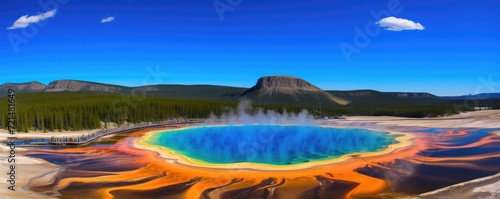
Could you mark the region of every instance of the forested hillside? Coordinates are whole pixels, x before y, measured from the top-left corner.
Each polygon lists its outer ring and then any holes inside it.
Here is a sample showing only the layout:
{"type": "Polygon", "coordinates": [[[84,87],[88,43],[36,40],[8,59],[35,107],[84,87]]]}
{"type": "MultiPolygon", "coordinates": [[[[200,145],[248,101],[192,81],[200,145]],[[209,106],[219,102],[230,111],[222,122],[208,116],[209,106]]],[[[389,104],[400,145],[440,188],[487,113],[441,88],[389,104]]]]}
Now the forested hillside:
{"type": "Polygon", "coordinates": [[[126,122],[136,123],[163,120],[182,117],[187,118],[207,118],[210,113],[219,114],[228,107],[236,107],[239,100],[252,100],[254,108],[258,106],[266,110],[297,112],[306,109],[317,117],[351,115],[389,116],[412,117],[435,117],[456,114],[463,111],[474,111],[474,107],[486,107],[494,109],[500,109],[500,97],[494,93],[456,97],[439,97],[428,93],[418,92],[381,92],[373,90],[325,91],[302,79],[296,77],[280,76],[267,76],[258,79],[255,85],[249,89],[245,88],[213,85],[151,85],[136,87],[130,87],[92,82],[72,80],[57,80],[50,83],[46,86],[38,82],[18,83],[6,83],[0,86],[0,128],[6,128],[7,114],[7,89],[12,88],[16,90],[18,100],[17,105],[18,131],[40,130],[45,131],[93,129],[99,128],[105,123],[111,122],[119,124],[126,122]]]}
{"type": "MultiPolygon", "coordinates": [[[[174,118],[207,118],[212,113],[218,115],[230,108],[235,108],[239,102],[234,101],[173,98],[150,95],[138,95],[83,91],[65,91],[59,92],[22,93],[16,94],[17,104],[16,102],[17,130],[21,132],[26,132],[30,130],[51,131],[95,129],[103,127],[101,122],[107,123],[111,122],[119,124],[126,122],[136,123],[166,120],[174,118]]],[[[470,101],[464,101],[463,99],[447,100],[427,98],[421,99],[403,98],[374,91],[347,93],[336,92],[335,94],[351,101],[349,105],[321,104],[312,105],[308,104],[301,105],[285,104],[261,104],[257,101],[253,101],[253,107],[259,107],[265,110],[272,110],[279,112],[287,111],[296,113],[306,109],[317,117],[351,115],[391,116],[412,117],[434,117],[455,114],[464,111],[473,111],[473,106],[484,106],[500,109],[500,99],[490,99],[470,101]]],[[[7,97],[0,97],[0,128],[6,129],[8,116],[7,111],[7,97]]]]}
{"type": "MultiPolygon", "coordinates": [[[[177,118],[181,117],[190,118],[204,118],[208,117],[210,113],[219,114],[226,107],[235,107],[237,102],[224,102],[204,100],[196,100],[176,99],[160,97],[117,94],[85,92],[56,92],[54,93],[33,93],[17,94],[16,113],[18,131],[23,132],[30,130],[55,131],[92,129],[101,128],[101,121],[106,122],[114,122],[120,124],[125,121],[134,123],[165,120],[172,118],[177,118]]],[[[7,116],[7,98],[3,96],[0,100],[0,122],[1,128],[6,128],[7,116]]]]}

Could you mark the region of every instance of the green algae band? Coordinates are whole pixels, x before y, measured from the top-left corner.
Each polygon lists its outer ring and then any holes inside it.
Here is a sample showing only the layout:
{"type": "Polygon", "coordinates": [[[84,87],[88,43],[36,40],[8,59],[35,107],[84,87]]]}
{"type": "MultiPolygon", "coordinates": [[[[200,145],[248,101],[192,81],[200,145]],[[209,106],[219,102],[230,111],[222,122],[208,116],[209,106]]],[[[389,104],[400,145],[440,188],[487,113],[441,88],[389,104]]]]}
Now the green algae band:
{"type": "Polygon", "coordinates": [[[150,144],[164,147],[177,153],[203,162],[217,164],[248,162],[275,165],[289,165],[320,160],[330,159],[353,153],[372,152],[386,149],[389,145],[395,143],[395,137],[387,133],[362,129],[332,128],[313,126],[292,126],[270,125],[246,125],[244,126],[209,126],[188,128],[158,132],[145,141],[150,144]]]}

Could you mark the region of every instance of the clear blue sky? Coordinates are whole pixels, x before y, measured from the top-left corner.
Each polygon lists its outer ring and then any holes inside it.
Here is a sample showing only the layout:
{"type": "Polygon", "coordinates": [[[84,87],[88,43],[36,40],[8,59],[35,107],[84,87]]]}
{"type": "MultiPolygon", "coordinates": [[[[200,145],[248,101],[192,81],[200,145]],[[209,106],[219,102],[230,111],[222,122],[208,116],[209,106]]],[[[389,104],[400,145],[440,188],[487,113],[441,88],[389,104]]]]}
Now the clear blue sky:
{"type": "Polygon", "coordinates": [[[481,78],[500,82],[499,44],[500,26],[498,11],[500,4],[498,0],[473,1],[449,0],[436,1],[412,0],[375,0],[371,1],[355,0],[272,0],[215,0],[1,0],[0,5],[0,83],[38,81],[46,84],[57,79],[73,79],[134,86],[146,84],[210,84],[249,87],[253,85],[259,77],[269,75],[287,75],[300,77],[324,89],[333,90],[373,89],[383,91],[422,91],[440,95],[459,95],[479,92],[488,92],[485,86],[481,87],[481,78]],[[214,2],[222,9],[230,9],[219,15],[214,6],[214,2]],[[357,28],[367,35],[368,42],[360,37],[357,28]],[[378,18],[372,16],[371,11],[378,13],[387,13],[378,18]],[[158,68],[161,74],[154,73],[158,68]]]}

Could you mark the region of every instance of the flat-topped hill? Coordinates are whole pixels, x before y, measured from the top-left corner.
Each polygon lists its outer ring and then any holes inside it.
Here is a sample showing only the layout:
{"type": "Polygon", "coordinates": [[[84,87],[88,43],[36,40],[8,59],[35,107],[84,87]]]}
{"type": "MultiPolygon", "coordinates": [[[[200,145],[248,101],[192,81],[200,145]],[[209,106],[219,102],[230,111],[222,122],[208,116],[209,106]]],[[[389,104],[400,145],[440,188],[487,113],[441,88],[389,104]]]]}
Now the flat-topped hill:
{"type": "Polygon", "coordinates": [[[296,104],[322,104],[320,103],[329,104],[339,104],[344,105],[349,103],[348,101],[340,98],[328,93],[308,82],[302,79],[296,77],[282,76],[267,76],[259,78],[257,82],[254,86],[243,93],[242,96],[252,99],[254,102],[263,103],[273,103],[296,104]]]}

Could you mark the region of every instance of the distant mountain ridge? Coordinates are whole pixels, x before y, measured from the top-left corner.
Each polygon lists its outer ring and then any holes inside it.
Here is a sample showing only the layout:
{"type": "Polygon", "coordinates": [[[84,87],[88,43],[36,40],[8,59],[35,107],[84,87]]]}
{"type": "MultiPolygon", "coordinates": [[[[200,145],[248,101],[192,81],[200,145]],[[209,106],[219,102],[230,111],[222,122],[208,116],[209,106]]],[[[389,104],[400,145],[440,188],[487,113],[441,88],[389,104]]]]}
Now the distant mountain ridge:
{"type": "Polygon", "coordinates": [[[204,99],[219,100],[234,100],[242,94],[248,88],[210,85],[177,85],[173,84],[167,85],[150,85],[134,87],[130,87],[110,84],[75,80],[55,80],[46,85],[38,82],[18,83],[7,83],[0,85],[0,96],[7,96],[7,90],[11,88],[15,89],[17,93],[50,92],[73,92],[84,91],[110,93],[112,93],[158,96],[176,98],[204,99]]]}
{"type": "Polygon", "coordinates": [[[425,97],[423,98],[429,97],[433,98],[438,96],[428,93],[424,92],[389,92],[392,94],[399,97],[425,97]]]}
{"type": "Polygon", "coordinates": [[[49,92],[72,91],[87,91],[108,92],[119,92],[127,90],[128,88],[123,86],[104,84],[92,82],[79,81],[71,80],[59,80],[51,82],[45,87],[45,92],[49,92]]]}
{"type": "Polygon", "coordinates": [[[500,93],[478,93],[480,94],[476,94],[472,95],[473,94],[458,96],[447,96],[441,98],[452,99],[483,99],[496,98],[500,98],[500,93]]]}
{"type": "Polygon", "coordinates": [[[131,87],[93,82],[73,80],[59,80],[53,81],[46,85],[36,81],[23,83],[7,83],[0,85],[0,96],[5,96],[9,88],[15,89],[17,93],[52,92],[71,92],[84,91],[127,94],[158,96],[175,98],[219,100],[228,101],[234,101],[243,98],[248,98],[256,103],[267,104],[277,103],[282,104],[313,105],[343,105],[353,103],[356,105],[368,104],[376,102],[381,104],[392,103],[408,102],[417,100],[435,103],[441,100],[486,99],[500,99],[500,93],[486,93],[474,95],[454,96],[440,97],[429,93],[421,92],[381,92],[373,90],[329,91],[325,91],[306,81],[297,77],[281,76],[267,76],[258,79],[256,84],[250,88],[210,85],[151,85],[131,87]]]}
{"type": "Polygon", "coordinates": [[[33,82],[19,83],[7,83],[0,85],[0,92],[1,92],[0,96],[6,95],[6,94],[9,89],[13,89],[17,92],[23,92],[27,93],[32,92],[43,92],[46,86],[45,85],[41,83],[36,81],[31,81],[33,82]]]}

